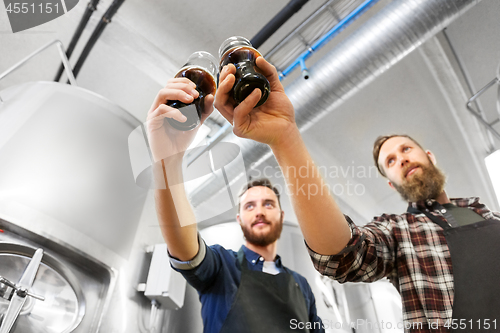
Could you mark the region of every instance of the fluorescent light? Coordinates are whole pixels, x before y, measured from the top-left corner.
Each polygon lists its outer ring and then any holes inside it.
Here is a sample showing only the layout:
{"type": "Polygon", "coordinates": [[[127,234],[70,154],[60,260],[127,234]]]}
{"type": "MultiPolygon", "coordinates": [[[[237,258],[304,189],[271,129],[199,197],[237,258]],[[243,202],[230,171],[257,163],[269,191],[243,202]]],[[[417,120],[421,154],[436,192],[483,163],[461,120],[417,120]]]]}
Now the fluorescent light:
{"type": "Polygon", "coordinates": [[[497,199],[500,206],[500,150],[496,150],[496,151],[489,155],[485,159],[485,163],[494,189],[496,194],[497,199]]]}

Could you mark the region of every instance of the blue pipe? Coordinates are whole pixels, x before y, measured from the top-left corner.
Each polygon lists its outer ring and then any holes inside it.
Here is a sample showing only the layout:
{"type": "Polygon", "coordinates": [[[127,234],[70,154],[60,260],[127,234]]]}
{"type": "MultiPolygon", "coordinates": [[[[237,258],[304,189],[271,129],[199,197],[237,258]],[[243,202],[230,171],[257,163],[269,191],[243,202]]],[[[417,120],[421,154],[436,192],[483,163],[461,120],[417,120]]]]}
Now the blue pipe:
{"type": "Polygon", "coordinates": [[[334,27],[329,31],[315,43],[306,51],[301,54],[291,65],[280,73],[280,80],[286,76],[296,67],[300,65],[305,79],[309,76],[305,64],[305,60],[314,52],[321,48],[348,25],[354,21],[360,15],[368,9],[379,0],[367,0],[343,19],[334,27]]]}

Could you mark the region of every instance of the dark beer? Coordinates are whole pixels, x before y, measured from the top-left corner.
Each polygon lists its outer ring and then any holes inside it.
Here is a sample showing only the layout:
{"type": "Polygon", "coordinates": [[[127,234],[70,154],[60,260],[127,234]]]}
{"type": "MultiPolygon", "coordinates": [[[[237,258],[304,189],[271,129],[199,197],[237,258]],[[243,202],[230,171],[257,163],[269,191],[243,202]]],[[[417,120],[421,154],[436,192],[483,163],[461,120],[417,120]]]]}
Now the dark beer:
{"type": "Polygon", "coordinates": [[[235,83],[230,93],[237,104],[241,103],[253,90],[257,88],[261,90],[261,98],[255,107],[262,105],[268,98],[270,91],[270,85],[265,76],[258,72],[255,62],[257,58],[262,55],[257,50],[253,48],[248,40],[242,37],[232,37],[225,41],[221,46],[219,52],[221,57],[220,64],[220,71],[226,65],[230,63],[234,64],[236,68],[235,79],[235,83]]]}
{"type": "Polygon", "coordinates": [[[221,60],[220,68],[230,63],[234,63],[232,64],[243,62],[248,62],[255,63],[256,59],[261,55],[258,51],[252,48],[241,46],[243,47],[235,47],[227,51],[223,56],[221,60]]]}
{"type": "Polygon", "coordinates": [[[174,76],[177,78],[183,77],[187,78],[196,84],[196,89],[199,93],[199,97],[189,104],[174,100],[166,103],[167,105],[180,110],[183,115],[187,117],[186,122],[180,122],[171,118],[166,118],[171,126],[179,130],[186,131],[194,129],[199,125],[202,116],[205,112],[205,97],[210,94],[215,95],[216,89],[216,83],[214,77],[203,69],[199,67],[194,67],[190,66],[182,69],[174,76]]]}

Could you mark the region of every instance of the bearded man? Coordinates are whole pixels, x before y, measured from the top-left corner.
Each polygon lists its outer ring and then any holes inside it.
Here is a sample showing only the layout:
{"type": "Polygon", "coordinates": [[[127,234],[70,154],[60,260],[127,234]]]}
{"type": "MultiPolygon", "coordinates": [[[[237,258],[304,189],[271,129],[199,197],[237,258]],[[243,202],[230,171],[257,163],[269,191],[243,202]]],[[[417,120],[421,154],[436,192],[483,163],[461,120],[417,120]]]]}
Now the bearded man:
{"type": "Polygon", "coordinates": [[[499,284],[500,262],[495,254],[499,252],[498,239],[500,232],[500,214],[492,212],[476,198],[450,199],[445,191],[445,175],[436,166],[436,159],[432,152],[424,150],[417,142],[407,135],[380,136],[375,142],[373,153],[374,161],[381,174],[388,179],[389,186],[397,190],[409,204],[407,212],[401,215],[385,214],[360,228],[346,217],[352,236],[341,251],[318,250],[309,248],[314,265],[321,273],[332,277],[340,282],[371,282],[386,277],[393,283],[401,294],[406,331],[419,332],[447,332],[451,331],[478,332],[497,331],[500,319],[499,284]]]}
{"type": "Polygon", "coordinates": [[[183,274],[187,281],[199,292],[202,305],[202,314],[204,325],[204,332],[293,332],[297,331],[302,332],[324,332],[321,319],[317,316],[314,296],[306,279],[297,273],[285,267],[276,252],[283,225],[284,212],[280,209],[279,193],[266,178],[249,182],[240,192],[239,211],[236,218],[240,225],[245,238],[245,243],[238,252],[226,249],[219,245],[207,247],[200,236],[199,245],[200,250],[196,256],[187,262],[182,262],[171,257],[172,266],[183,274]]]}
{"type": "MultiPolygon", "coordinates": [[[[198,291],[202,305],[203,333],[318,332],[324,332],[323,323],[317,315],[314,295],[306,279],[283,265],[277,253],[277,242],[282,230],[284,213],[281,209],[278,190],[266,179],[251,181],[243,188],[239,196],[237,220],[241,226],[246,242],[238,252],[226,249],[219,245],[207,246],[197,232],[196,219],[183,187],[169,185],[182,183],[182,159],[198,128],[187,132],[178,131],[166,123],[163,118],[173,118],[182,122],[186,120],[179,111],[164,104],[171,99],[190,104],[198,95],[195,84],[185,78],[173,78],[158,94],[148,114],[148,137],[152,153],[155,160],[154,171],[156,184],[155,198],[159,224],[169,252],[171,265],[176,270],[198,291]]],[[[205,99],[207,113],[203,114],[202,123],[213,109],[213,95],[208,95],[205,99]]]]}
{"type": "MultiPolygon", "coordinates": [[[[424,151],[416,141],[405,135],[384,136],[377,139],[374,150],[375,164],[389,180],[389,185],[400,192],[409,203],[408,211],[403,214],[384,214],[363,227],[356,226],[340,209],[310,155],[296,123],[293,106],[279,81],[279,73],[260,56],[255,63],[272,85],[268,102],[256,107],[262,93],[257,88],[241,103],[235,107],[230,93],[235,81],[236,68],[230,64],[221,71],[215,105],[220,113],[232,124],[234,135],[269,145],[282,171],[288,187],[293,207],[316,269],[321,273],[342,282],[369,282],[388,277],[396,287],[402,296],[404,325],[406,331],[420,332],[485,332],[498,331],[500,320],[500,282],[500,260],[497,255],[500,251],[500,215],[489,210],[477,198],[449,199],[444,189],[444,176],[435,168],[436,160],[431,151],[424,151]],[[301,188],[322,189],[311,194],[301,188]],[[305,175],[293,171],[307,169],[305,175]]],[[[400,323],[393,323],[392,327],[401,327],[400,323]]]]}

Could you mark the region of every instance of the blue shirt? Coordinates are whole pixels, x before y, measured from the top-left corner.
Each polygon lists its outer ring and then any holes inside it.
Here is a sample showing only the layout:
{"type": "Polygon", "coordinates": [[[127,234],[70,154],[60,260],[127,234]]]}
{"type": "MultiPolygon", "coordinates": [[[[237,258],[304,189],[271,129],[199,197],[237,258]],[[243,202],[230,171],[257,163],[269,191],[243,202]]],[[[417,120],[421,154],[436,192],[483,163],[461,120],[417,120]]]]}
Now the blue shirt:
{"type": "MultiPolygon", "coordinates": [[[[198,291],[202,307],[201,313],[203,321],[205,333],[219,333],[236,296],[241,278],[241,271],[237,265],[237,252],[226,249],[220,245],[206,246],[200,236],[200,249],[205,248],[198,253],[205,254],[200,263],[198,256],[189,262],[182,262],[171,257],[172,267],[181,273],[190,285],[198,291]]],[[[296,272],[289,270],[298,284],[304,296],[309,315],[310,327],[315,327],[311,332],[324,332],[322,321],[317,315],[314,295],[306,279],[296,272]]],[[[264,260],[260,255],[243,246],[242,247],[247,261],[248,269],[262,272],[264,260]]],[[[280,258],[278,255],[275,260],[276,266],[280,273],[285,272],[280,258]]]]}

